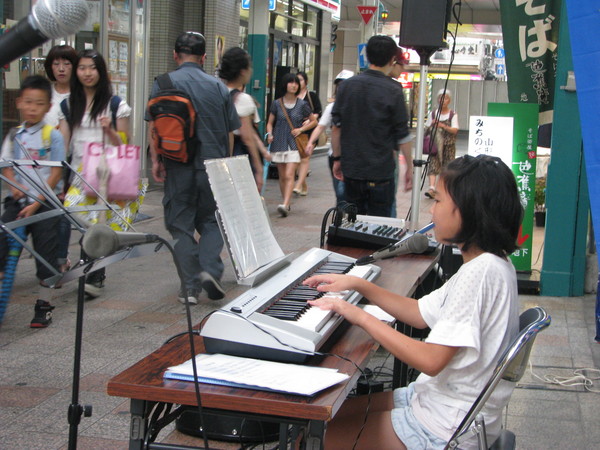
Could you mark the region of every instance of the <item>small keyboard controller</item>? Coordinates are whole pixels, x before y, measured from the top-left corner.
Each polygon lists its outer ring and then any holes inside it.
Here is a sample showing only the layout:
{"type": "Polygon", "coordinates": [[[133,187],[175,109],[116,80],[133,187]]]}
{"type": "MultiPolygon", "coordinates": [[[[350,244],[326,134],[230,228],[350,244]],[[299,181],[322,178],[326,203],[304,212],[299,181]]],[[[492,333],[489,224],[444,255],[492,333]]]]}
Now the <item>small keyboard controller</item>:
{"type": "Polygon", "coordinates": [[[328,231],[328,243],[332,245],[341,245],[377,249],[398,242],[406,233],[405,222],[401,219],[395,219],[372,216],[362,216],[358,215],[356,221],[350,221],[344,218],[339,226],[334,225],[330,225],[328,231]]]}

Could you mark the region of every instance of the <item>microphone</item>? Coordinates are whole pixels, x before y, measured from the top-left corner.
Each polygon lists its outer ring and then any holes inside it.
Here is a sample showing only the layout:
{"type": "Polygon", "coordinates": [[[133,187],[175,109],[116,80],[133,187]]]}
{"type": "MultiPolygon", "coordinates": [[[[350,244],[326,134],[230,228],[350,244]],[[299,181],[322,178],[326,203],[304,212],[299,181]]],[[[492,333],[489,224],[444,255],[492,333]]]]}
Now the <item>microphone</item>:
{"type": "Polygon", "coordinates": [[[160,239],[159,235],[134,232],[119,232],[104,224],[95,224],[88,229],[84,235],[82,242],[82,248],[87,255],[94,259],[107,256],[122,248],[137,245],[154,242],[160,239]]]}
{"type": "Polygon", "coordinates": [[[87,0],[38,0],[32,9],[30,14],[0,36],[0,66],[4,66],[20,56],[39,46],[49,39],[55,39],[75,33],[86,20],[88,13],[87,0]]]}
{"type": "Polygon", "coordinates": [[[429,247],[429,242],[426,235],[418,233],[416,233],[398,242],[379,250],[368,256],[362,257],[356,261],[356,265],[366,265],[378,260],[391,258],[396,256],[413,253],[416,254],[424,253],[429,247]]]}

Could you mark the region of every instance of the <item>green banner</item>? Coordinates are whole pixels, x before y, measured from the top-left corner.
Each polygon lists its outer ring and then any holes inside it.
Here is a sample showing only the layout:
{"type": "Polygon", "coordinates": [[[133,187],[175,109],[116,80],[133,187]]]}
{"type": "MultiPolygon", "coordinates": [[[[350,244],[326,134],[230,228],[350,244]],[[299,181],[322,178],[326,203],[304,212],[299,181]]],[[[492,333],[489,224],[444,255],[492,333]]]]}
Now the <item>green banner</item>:
{"type": "Polygon", "coordinates": [[[539,111],[540,115],[539,124],[543,125],[552,122],[555,82],[555,74],[558,51],[558,37],[561,0],[501,0],[500,5],[501,17],[507,74],[509,103],[535,103],[539,105],[539,111]]]}
{"type": "Polygon", "coordinates": [[[536,104],[514,103],[488,103],[488,116],[503,117],[513,117],[513,135],[512,170],[515,176],[524,210],[524,217],[518,239],[519,248],[510,257],[517,271],[526,272],[531,272],[534,205],[536,174],[538,108],[536,104]]]}

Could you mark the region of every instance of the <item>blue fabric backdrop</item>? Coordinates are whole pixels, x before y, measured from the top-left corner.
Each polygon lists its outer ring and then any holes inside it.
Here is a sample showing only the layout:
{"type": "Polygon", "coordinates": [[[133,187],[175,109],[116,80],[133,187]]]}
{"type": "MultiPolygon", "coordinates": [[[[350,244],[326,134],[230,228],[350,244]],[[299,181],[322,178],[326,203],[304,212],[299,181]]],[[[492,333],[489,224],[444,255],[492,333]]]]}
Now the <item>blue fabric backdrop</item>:
{"type": "MultiPolygon", "coordinates": [[[[572,51],[572,55],[576,81],[577,96],[579,108],[585,159],[587,171],[592,219],[595,230],[597,255],[600,248],[600,202],[600,137],[598,133],[600,117],[599,107],[600,103],[600,41],[597,34],[600,29],[600,10],[598,6],[598,0],[566,0],[572,51]]],[[[596,340],[600,342],[600,291],[597,295],[596,314],[596,340]]]]}

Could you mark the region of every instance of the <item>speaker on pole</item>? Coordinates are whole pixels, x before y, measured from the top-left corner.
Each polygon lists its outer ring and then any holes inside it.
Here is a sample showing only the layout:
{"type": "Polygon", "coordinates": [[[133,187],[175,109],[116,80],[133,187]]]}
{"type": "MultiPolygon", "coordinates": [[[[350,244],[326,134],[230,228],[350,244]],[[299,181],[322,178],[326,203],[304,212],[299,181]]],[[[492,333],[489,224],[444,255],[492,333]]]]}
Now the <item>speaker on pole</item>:
{"type": "Polygon", "coordinates": [[[413,48],[439,48],[443,47],[445,39],[447,26],[450,18],[452,0],[403,0],[399,42],[399,46],[413,48]]]}

